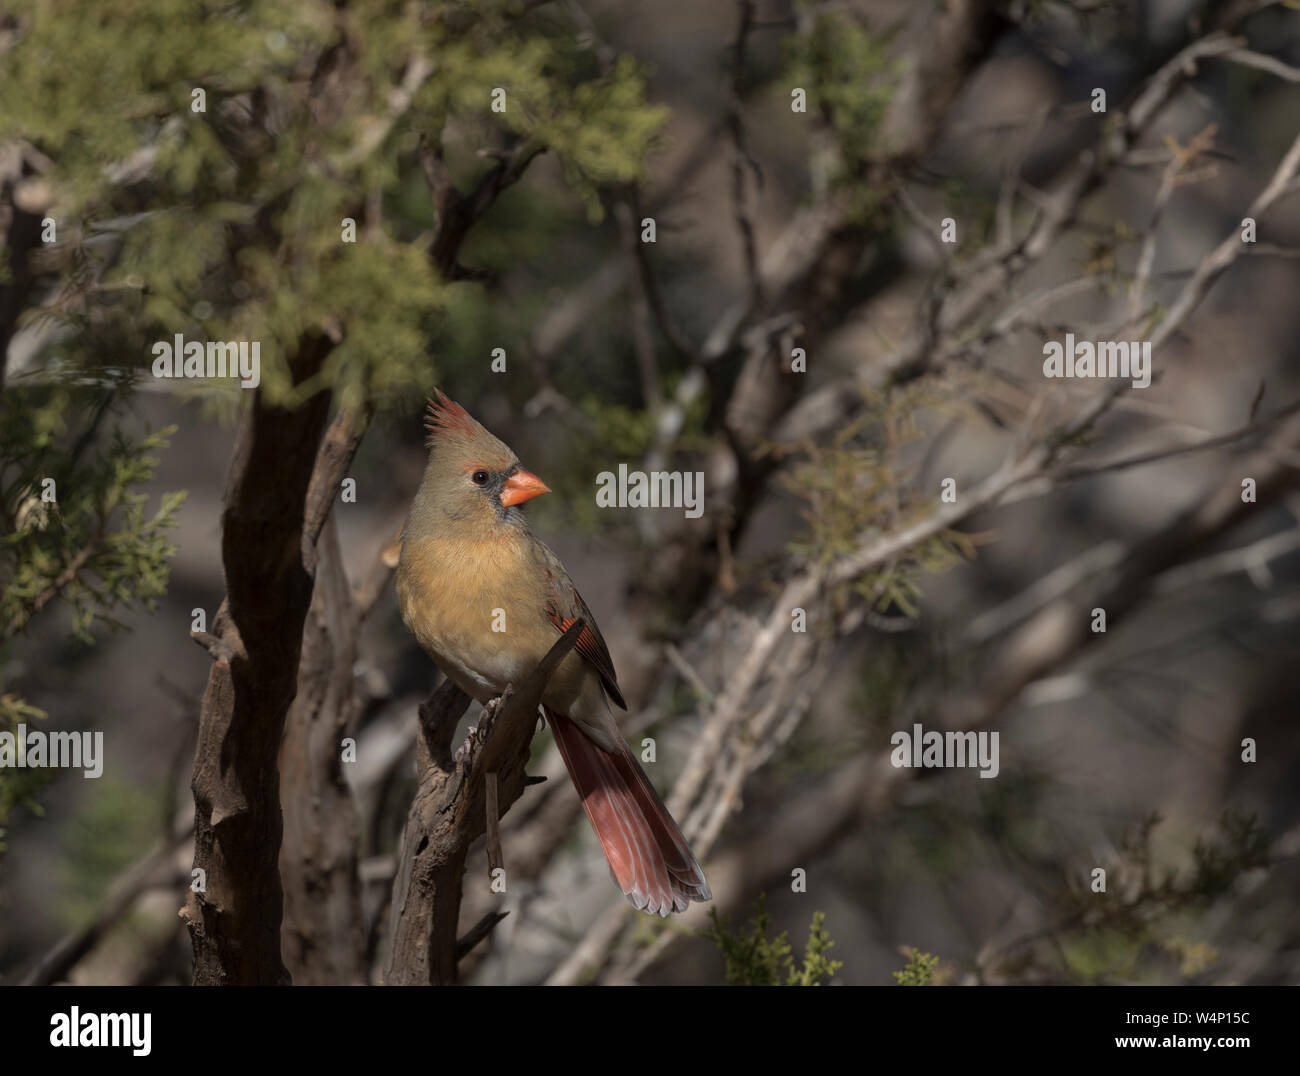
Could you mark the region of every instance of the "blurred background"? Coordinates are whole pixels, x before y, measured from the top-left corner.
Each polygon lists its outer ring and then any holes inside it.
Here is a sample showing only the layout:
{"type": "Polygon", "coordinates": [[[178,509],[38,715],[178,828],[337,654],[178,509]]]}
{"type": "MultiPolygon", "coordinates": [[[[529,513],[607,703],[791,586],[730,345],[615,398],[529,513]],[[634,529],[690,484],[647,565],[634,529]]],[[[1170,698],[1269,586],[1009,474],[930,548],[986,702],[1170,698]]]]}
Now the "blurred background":
{"type": "MultiPolygon", "coordinates": [[[[619,900],[547,731],[537,734],[530,771],[548,776],[502,819],[510,891],[491,895],[481,841],[468,855],[461,932],[495,909],[511,912],[460,964],[468,983],[762,981],[753,929],[787,937],[801,965],[815,912],[834,945],[820,981],[978,983],[1295,983],[1300,976],[1300,735],[1295,661],[1300,654],[1300,432],[1295,424],[1300,320],[1300,14],[1287,3],[884,3],[241,3],[96,5],[55,0],[0,17],[0,356],[0,696],[3,727],[104,731],[104,776],[0,769],[0,976],[5,982],[189,983],[192,957],[181,908],[194,856],[191,774],[209,654],[190,637],[197,609],[211,628],[238,560],[223,559],[222,523],[241,408],[299,409],[317,393],[371,416],[349,469],[357,497],[335,500],[327,540],[352,592],[356,639],[337,715],[357,754],[340,767],[348,801],[317,821],[343,845],[326,876],[300,868],[320,852],[286,823],[284,960],[296,982],[377,982],[383,965],[398,838],[415,788],[416,710],[438,675],[400,623],[390,582],[392,550],[424,465],[422,400],[441,385],[553,488],[527,510],[599,620],[629,705],[624,735],[656,740],[652,776],[701,856],[718,909],[654,924],[619,900]],[[149,346],[178,332],[190,339],[261,339],[261,389],[153,379],[149,346]],[[1000,773],[894,768],[889,737],[914,725],[999,732],[1000,773]],[[620,465],[705,473],[704,511],[596,509],[596,474],[620,465]],[[1153,385],[1043,378],[1043,343],[1152,339],[1153,385]],[[294,363],[310,333],[329,340],[327,359],[304,381],[294,363]],[[58,476],[58,504],[39,507],[46,475],[58,476]]],[[[282,802],[306,795],[282,757],[282,802]]]]}

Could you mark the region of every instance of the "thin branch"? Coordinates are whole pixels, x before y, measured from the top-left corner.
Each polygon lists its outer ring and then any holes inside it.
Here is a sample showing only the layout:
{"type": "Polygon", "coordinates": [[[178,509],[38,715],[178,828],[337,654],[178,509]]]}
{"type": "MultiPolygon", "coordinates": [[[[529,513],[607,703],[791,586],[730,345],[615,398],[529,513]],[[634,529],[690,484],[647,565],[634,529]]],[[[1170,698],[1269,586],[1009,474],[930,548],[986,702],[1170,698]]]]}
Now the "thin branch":
{"type": "Polygon", "coordinates": [[[498,912],[494,911],[486,914],[464,935],[456,941],[456,956],[458,961],[464,958],[479,944],[491,935],[497,925],[508,916],[509,912],[498,912]]]}
{"type": "Polygon", "coordinates": [[[1239,572],[1245,572],[1254,584],[1261,589],[1271,586],[1273,581],[1269,566],[1271,562],[1300,549],[1300,529],[1293,528],[1267,537],[1242,547],[1228,550],[1179,566],[1163,573],[1156,581],[1153,593],[1164,594],[1189,586],[1203,583],[1239,572]]]}
{"type": "Polygon", "coordinates": [[[738,0],[738,22],[733,49],[733,62],[728,126],[733,146],[731,169],[731,195],[734,221],[741,240],[743,260],[750,291],[750,307],[760,312],[765,305],[762,275],[759,269],[755,228],[746,204],[746,173],[751,170],[757,178],[761,174],[748,149],[744,126],[742,93],[748,40],[754,21],[756,5],[754,0],[738,0]]]}
{"type": "Polygon", "coordinates": [[[1264,419],[1248,423],[1232,431],[1200,440],[1193,443],[1092,464],[1088,463],[1053,469],[1051,479],[1057,482],[1067,482],[1163,462],[1189,454],[1226,446],[1270,428],[1300,411],[1300,399],[1286,406],[1264,419]]]}
{"type": "Polygon", "coordinates": [[[485,803],[486,849],[490,872],[504,868],[500,829],[500,816],[498,798],[497,774],[490,771],[484,775],[485,785],[485,803]]]}
{"type": "Polygon", "coordinates": [[[1300,82],[1300,68],[1289,65],[1274,57],[1244,49],[1234,49],[1221,55],[1221,59],[1262,70],[1291,82],[1300,82]]]}
{"type": "Polygon", "coordinates": [[[1159,223],[1173,193],[1180,185],[1189,164],[1210,147],[1217,127],[1210,125],[1192,139],[1185,150],[1172,143],[1170,159],[1163,172],[1147,225],[1137,265],[1129,292],[1129,321],[1135,324],[1145,303],[1145,295],[1154,263],[1159,223]]]}
{"type": "Polygon", "coordinates": [[[670,642],[664,645],[664,654],[695,692],[699,699],[707,704],[716,697],[716,693],[710,688],[697,671],[693,668],[675,645],[670,642]]]}
{"type": "Polygon", "coordinates": [[[651,332],[651,312],[645,273],[642,269],[642,260],[638,221],[629,199],[615,204],[614,213],[617,221],[626,258],[631,269],[630,275],[633,285],[629,290],[631,310],[630,325],[634,355],[640,380],[644,407],[653,416],[661,409],[663,399],[656,358],[654,341],[651,332]]]}
{"type": "MultiPolygon", "coordinates": [[[[662,296],[654,277],[647,244],[638,241],[633,244],[634,266],[637,273],[641,289],[657,327],[664,338],[682,358],[689,362],[697,361],[698,349],[678,328],[668,312],[662,296]]],[[[634,223],[643,219],[639,192],[634,188],[629,192],[627,203],[634,223]]]]}
{"type": "Polygon", "coordinates": [[[96,552],[103,540],[103,533],[96,533],[75,555],[58,575],[6,624],[0,638],[0,642],[6,642],[22,631],[32,618],[38,614],[64,590],[76,580],[80,571],[96,552]]]}
{"type": "Polygon", "coordinates": [[[433,73],[434,65],[427,57],[417,54],[408,62],[402,82],[391,91],[388,112],[382,118],[363,121],[360,126],[361,134],[354,145],[331,163],[339,173],[348,172],[367,159],[383,144],[399,120],[410,108],[419,89],[433,73]]]}
{"type": "Polygon", "coordinates": [[[444,277],[453,278],[457,270],[457,255],[467,233],[491,207],[500,193],[518,181],[534,159],[547,149],[542,142],[529,138],[516,142],[478,182],[468,195],[461,193],[452,182],[441,144],[432,145],[426,140],[421,142],[418,157],[437,215],[437,229],[429,251],[433,262],[444,277]]]}

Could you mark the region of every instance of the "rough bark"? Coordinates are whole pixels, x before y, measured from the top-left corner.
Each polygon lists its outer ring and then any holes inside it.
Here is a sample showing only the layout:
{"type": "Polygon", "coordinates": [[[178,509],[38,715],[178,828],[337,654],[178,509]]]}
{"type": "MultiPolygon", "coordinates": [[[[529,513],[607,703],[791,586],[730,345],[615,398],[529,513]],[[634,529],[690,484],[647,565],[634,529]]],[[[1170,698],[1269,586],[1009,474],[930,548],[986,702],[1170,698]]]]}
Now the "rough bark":
{"type": "Polygon", "coordinates": [[[297,985],[365,984],[366,980],[360,882],[358,871],[359,835],[357,812],[343,774],[342,740],[353,731],[361,708],[352,683],[360,624],[353,612],[351,593],[343,570],[335,520],[331,517],[321,537],[315,589],[304,635],[297,695],[289,712],[280,757],[284,826],[280,865],[284,895],[283,947],[285,961],[297,985]]]}
{"type": "MultiPolygon", "coordinates": [[[[295,695],[302,633],[312,595],[312,576],[303,556],[304,506],[330,404],[330,393],[322,390],[294,411],[270,405],[259,388],[240,425],[224,498],[222,552],[228,591],[206,643],[215,656],[202,702],[192,785],[196,804],[195,869],[203,872],[192,886],[185,913],[194,949],[195,984],[288,984],[290,978],[281,958],[282,895],[278,859],[282,833],[278,755],[286,715],[295,695]]],[[[295,384],[317,372],[332,346],[325,336],[306,336],[290,365],[295,384]]]]}

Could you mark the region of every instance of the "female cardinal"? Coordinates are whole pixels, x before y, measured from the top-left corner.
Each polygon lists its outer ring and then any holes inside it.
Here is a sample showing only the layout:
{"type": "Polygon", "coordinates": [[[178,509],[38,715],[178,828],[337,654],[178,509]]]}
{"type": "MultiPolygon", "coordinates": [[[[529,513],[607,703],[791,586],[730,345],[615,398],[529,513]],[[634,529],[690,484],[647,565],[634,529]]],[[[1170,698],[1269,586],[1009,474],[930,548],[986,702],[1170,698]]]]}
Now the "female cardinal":
{"type": "Polygon", "coordinates": [[[531,532],[519,505],[550,490],[537,476],[522,468],[514,452],[440,391],[428,410],[429,460],[405,526],[395,586],[402,618],[419,643],[454,683],[482,703],[529,675],[562,633],[579,617],[586,621],[574,649],[556,667],[541,702],[571,778],[619,887],[638,909],[663,916],[711,898],[710,889],[681,832],[621,736],[607,700],[625,708],[608,650],[591,614],[555,554],[531,532]]]}

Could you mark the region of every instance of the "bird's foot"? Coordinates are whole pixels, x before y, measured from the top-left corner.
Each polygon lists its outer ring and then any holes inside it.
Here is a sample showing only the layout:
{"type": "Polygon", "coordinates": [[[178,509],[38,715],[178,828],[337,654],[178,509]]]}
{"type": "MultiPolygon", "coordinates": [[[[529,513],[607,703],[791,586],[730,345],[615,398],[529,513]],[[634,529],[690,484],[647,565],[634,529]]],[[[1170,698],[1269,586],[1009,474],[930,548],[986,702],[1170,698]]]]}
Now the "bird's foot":
{"type": "Polygon", "coordinates": [[[502,706],[505,695],[492,699],[483,705],[483,711],[480,722],[475,734],[479,743],[485,742],[494,725],[502,706]]]}
{"type": "Polygon", "coordinates": [[[456,761],[470,760],[475,752],[485,744],[495,724],[496,718],[510,692],[509,686],[502,696],[490,700],[483,705],[479,723],[469,727],[464,741],[456,752],[456,761]]]}

